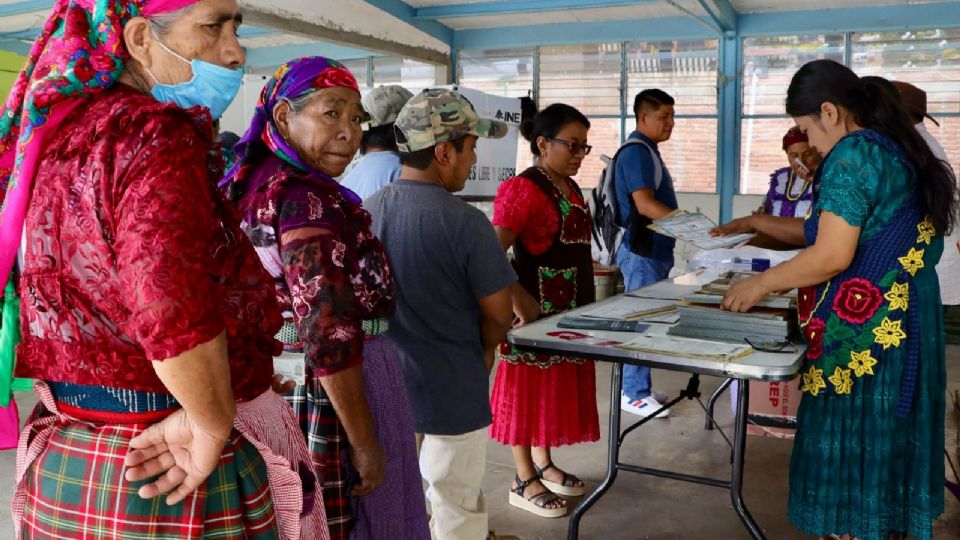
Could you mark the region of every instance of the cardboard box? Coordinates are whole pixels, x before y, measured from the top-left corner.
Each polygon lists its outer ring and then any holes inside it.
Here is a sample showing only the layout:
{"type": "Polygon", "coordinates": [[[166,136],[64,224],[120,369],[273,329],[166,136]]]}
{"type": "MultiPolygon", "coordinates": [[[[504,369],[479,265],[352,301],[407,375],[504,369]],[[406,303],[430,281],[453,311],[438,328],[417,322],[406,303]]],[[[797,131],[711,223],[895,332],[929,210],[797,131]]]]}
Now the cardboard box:
{"type": "Polygon", "coordinates": [[[751,381],[750,386],[750,395],[747,434],[780,438],[793,438],[795,434],[795,427],[797,411],[801,396],[796,380],[784,382],[773,382],[751,381]]]}

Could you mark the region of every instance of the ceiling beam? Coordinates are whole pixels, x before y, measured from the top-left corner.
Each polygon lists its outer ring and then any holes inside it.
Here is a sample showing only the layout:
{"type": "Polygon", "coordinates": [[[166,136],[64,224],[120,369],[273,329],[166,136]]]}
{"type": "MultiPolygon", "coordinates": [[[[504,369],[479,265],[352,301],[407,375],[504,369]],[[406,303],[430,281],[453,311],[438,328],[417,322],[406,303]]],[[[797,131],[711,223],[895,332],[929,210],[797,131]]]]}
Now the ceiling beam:
{"type": "Polygon", "coordinates": [[[627,41],[651,41],[677,39],[708,39],[717,37],[717,32],[694,21],[691,17],[671,17],[669,18],[584,22],[463,30],[457,30],[454,45],[455,49],[488,49],[559,44],[570,44],[627,41]]]}
{"type": "Polygon", "coordinates": [[[338,60],[346,60],[370,57],[378,57],[382,54],[335,44],[318,42],[314,43],[251,48],[247,50],[245,67],[249,70],[261,71],[270,68],[274,68],[292,59],[307,56],[322,56],[338,60]]]}
{"type": "Polygon", "coordinates": [[[911,4],[816,10],[745,14],[739,16],[739,34],[746,36],[759,35],[784,35],[810,33],[910,30],[937,28],[960,28],[960,2],[939,2],[935,3],[911,4]]]}
{"type": "Polygon", "coordinates": [[[449,46],[452,45],[454,37],[454,30],[447,26],[434,20],[429,20],[417,19],[416,14],[417,10],[401,0],[362,0],[367,3],[387,13],[397,19],[435,38],[449,46]]]}
{"type": "Polygon", "coordinates": [[[718,26],[719,26],[726,32],[736,32],[738,25],[739,14],[729,1],[731,0],[698,0],[700,4],[718,26]]]}
{"type": "Polygon", "coordinates": [[[659,0],[516,0],[514,1],[497,1],[448,5],[424,7],[415,9],[415,19],[427,20],[511,14],[545,12],[578,9],[590,9],[649,4],[659,2],[659,0]]]}
{"type": "Polygon", "coordinates": [[[267,28],[284,33],[303,36],[313,40],[339,44],[349,47],[381,52],[439,65],[446,65],[449,60],[449,54],[423,47],[418,47],[342,28],[340,25],[332,23],[327,24],[304,21],[301,16],[293,13],[247,7],[243,10],[244,20],[258,27],[267,28]]]}

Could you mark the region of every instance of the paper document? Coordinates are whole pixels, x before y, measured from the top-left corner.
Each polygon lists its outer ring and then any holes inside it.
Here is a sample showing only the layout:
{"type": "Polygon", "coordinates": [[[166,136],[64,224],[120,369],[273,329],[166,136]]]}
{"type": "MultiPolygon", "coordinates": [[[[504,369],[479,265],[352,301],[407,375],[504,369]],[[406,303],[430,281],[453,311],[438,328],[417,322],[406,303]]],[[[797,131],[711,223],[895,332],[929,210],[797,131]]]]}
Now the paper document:
{"type": "Polygon", "coordinates": [[[753,350],[751,346],[687,338],[679,338],[667,336],[642,334],[628,342],[615,346],[619,348],[644,352],[667,354],[673,356],[725,360],[734,360],[750,354],[753,350]]]}
{"type": "Polygon", "coordinates": [[[694,293],[700,289],[700,285],[693,285],[677,284],[670,280],[665,280],[653,285],[629,292],[627,296],[640,298],[670,300],[677,300],[694,293]]]}
{"type": "Polygon", "coordinates": [[[611,301],[583,313],[585,317],[606,319],[627,320],[676,310],[676,300],[668,300],[637,298],[624,296],[611,301]]]}
{"type": "Polygon", "coordinates": [[[712,237],[708,232],[717,226],[714,222],[700,212],[675,211],[669,215],[653,222],[649,227],[658,233],[687,242],[703,250],[709,250],[721,248],[727,248],[739,245],[753,238],[755,234],[740,234],[722,237],[712,237]]]}

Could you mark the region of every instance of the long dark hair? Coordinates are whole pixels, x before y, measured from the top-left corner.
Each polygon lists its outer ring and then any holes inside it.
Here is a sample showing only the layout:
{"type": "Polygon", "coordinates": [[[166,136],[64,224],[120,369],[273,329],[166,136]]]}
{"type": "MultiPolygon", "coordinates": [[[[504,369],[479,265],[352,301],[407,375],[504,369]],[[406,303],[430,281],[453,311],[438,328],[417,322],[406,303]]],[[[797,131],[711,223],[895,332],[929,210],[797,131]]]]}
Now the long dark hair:
{"type": "Polygon", "coordinates": [[[886,80],[879,77],[859,77],[848,68],[833,60],[816,60],[806,64],[794,75],[787,92],[786,113],[793,117],[812,115],[819,118],[822,103],[830,102],[847,110],[859,126],[876,131],[898,143],[917,172],[917,187],[919,203],[932,220],[938,232],[948,234],[956,224],[958,207],[956,182],[952,171],[936,158],[923,138],[917,131],[895,88],[886,80]]]}
{"type": "Polygon", "coordinates": [[[569,123],[579,123],[590,129],[590,122],[579,110],[569,105],[561,103],[556,103],[547,107],[532,118],[521,123],[520,132],[523,137],[530,142],[531,152],[536,156],[540,156],[540,150],[537,144],[538,137],[553,138],[569,123]]]}

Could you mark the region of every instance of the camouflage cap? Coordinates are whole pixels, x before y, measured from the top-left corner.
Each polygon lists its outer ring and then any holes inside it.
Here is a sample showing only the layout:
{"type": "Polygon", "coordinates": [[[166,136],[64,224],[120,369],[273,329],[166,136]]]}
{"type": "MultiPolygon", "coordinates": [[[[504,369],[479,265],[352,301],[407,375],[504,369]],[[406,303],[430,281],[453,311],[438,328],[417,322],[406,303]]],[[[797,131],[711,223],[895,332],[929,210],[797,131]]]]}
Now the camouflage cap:
{"type": "Polygon", "coordinates": [[[414,95],[403,86],[393,85],[377,87],[362,98],[362,105],[369,118],[364,124],[364,129],[367,129],[393,123],[403,107],[414,95]]]}
{"type": "Polygon", "coordinates": [[[439,143],[453,141],[467,135],[496,139],[504,137],[507,133],[507,124],[500,121],[480,118],[471,103],[458,92],[440,88],[426,90],[410,99],[403,108],[395,121],[398,149],[403,153],[409,153],[432,147],[439,143]]]}

